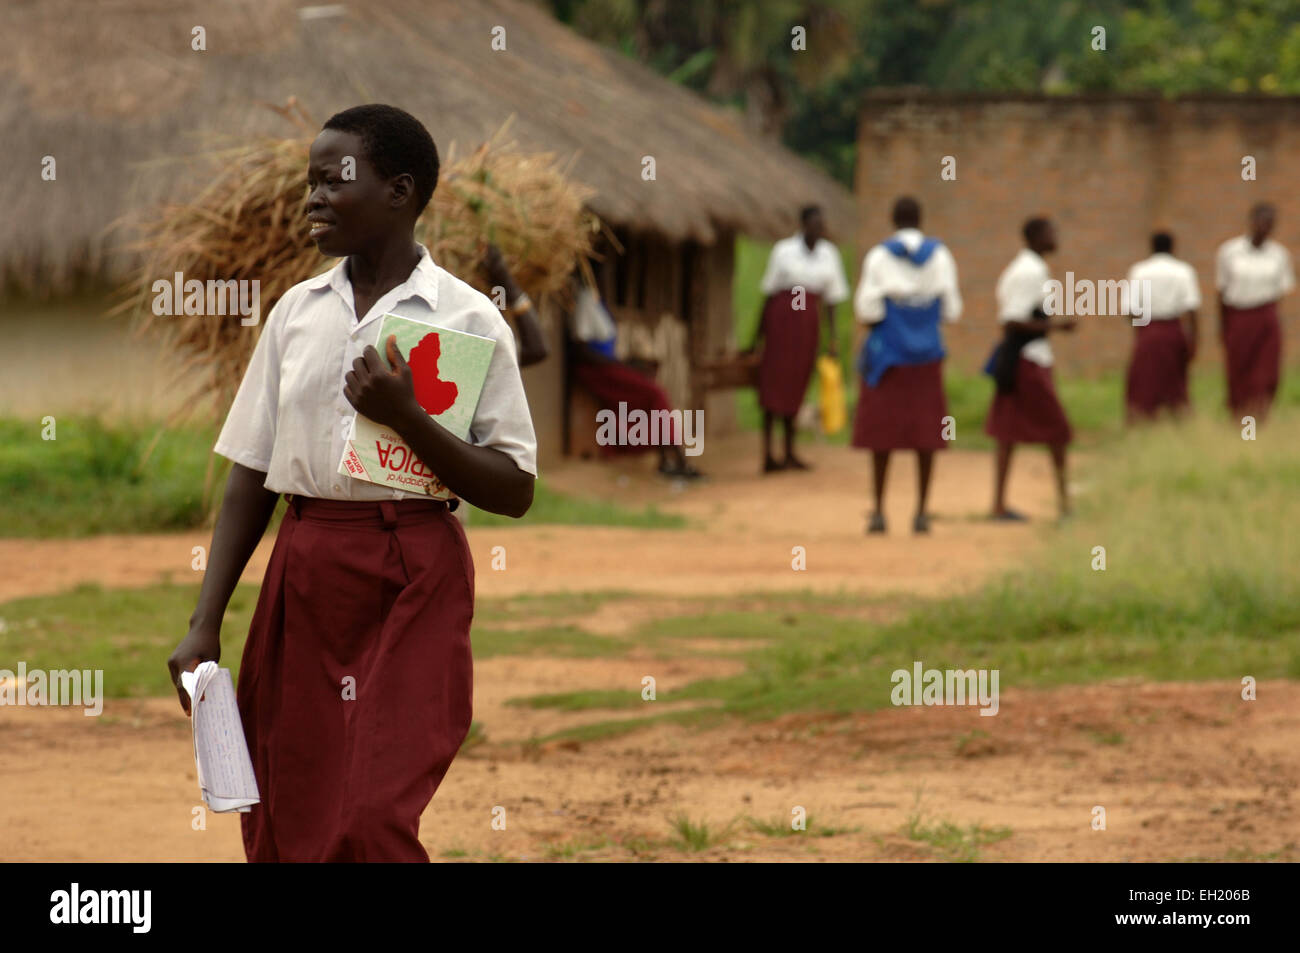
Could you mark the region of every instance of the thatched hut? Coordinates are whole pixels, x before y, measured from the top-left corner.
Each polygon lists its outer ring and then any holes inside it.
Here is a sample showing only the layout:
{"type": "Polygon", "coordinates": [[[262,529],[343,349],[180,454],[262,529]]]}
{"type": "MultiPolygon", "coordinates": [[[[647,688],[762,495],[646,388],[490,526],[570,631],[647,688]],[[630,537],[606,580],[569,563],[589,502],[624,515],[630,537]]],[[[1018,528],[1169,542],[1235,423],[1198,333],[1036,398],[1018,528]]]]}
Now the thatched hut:
{"type": "MultiPolygon", "coordinates": [[[[211,134],[284,133],[283,121],[258,103],[281,103],[295,95],[317,119],[357,102],[386,101],[405,107],[426,122],[444,153],[454,142],[461,153],[488,139],[513,114],[510,137],[522,149],[574,157],[571,176],[596,191],[590,206],[612,229],[622,247],[598,268],[598,281],[618,320],[641,332],[620,335],[659,360],[661,377],[680,402],[707,408],[710,431],[730,426],[731,402],[702,394],[686,367],[725,349],[730,329],[733,242],[737,232],[768,239],[792,233],[800,204],[822,203],[832,231],[848,238],[853,205],[847,192],[785,150],[745,131],[739,118],[664,80],[631,60],[584,40],[533,6],[514,0],[383,0],[309,7],[287,0],[236,0],[218,5],[180,0],[142,0],[87,8],[74,0],[45,0],[0,9],[0,32],[14,41],[0,68],[0,120],[12,160],[31,174],[5,176],[0,187],[0,276],[7,287],[62,295],[82,281],[117,281],[133,263],[110,225],[126,213],[196,188],[185,167],[156,160],[203,151],[211,134]],[[40,177],[46,155],[57,163],[53,182],[40,177]]],[[[565,446],[566,398],[562,360],[548,360],[525,375],[545,456],[565,446]]]]}

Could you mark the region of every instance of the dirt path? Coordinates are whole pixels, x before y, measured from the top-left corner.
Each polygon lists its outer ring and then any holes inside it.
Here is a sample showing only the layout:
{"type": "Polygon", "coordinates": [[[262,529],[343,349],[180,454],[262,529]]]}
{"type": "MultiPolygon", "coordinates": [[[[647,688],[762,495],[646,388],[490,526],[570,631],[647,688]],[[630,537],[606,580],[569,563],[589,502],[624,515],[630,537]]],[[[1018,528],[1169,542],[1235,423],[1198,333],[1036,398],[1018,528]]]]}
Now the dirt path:
{"type": "MultiPolygon", "coordinates": [[[[1003,690],[998,718],[982,718],[972,709],[894,709],[848,717],[792,716],[760,724],[733,721],[702,731],[664,723],[597,742],[536,742],[552,732],[610,718],[612,713],[527,709],[508,700],[536,693],[625,687],[654,670],[660,693],[654,712],[672,711],[674,690],[694,680],[734,673],[743,663],[700,641],[673,658],[636,650],[621,658],[496,657],[476,664],[476,714],[487,739],[460,756],[424,818],[423,838],[434,858],[957,859],[1156,860],[1273,856],[1299,860],[1300,824],[1293,795],[1300,773],[1292,754],[1300,744],[1300,685],[1262,684],[1257,703],[1240,702],[1235,684],[1173,685],[1110,684],[1045,691],[1003,690]],[[823,836],[770,836],[751,827],[749,816],[785,830],[794,807],[805,807],[823,836]],[[711,845],[695,853],[673,843],[672,818],[679,814],[713,831],[711,845]],[[488,823],[496,806],[506,809],[507,830],[494,832],[488,823]],[[1092,810],[1100,804],[1107,811],[1107,831],[1092,831],[1092,810]]],[[[696,525],[685,531],[566,527],[471,528],[480,596],[613,589],[645,594],[569,620],[589,631],[616,636],[637,619],[674,610],[673,596],[803,589],[898,594],[948,594],[1027,557],[1039,526],[993,526],[979,519],[988,505],[988,455],[954,452],[941,458],[933,494],[934,535],[916,539],[908,531],[914,479],[913,461],[902,457],[892,475],[891,536],[868,538],[862,533],[868,478],[866,457],[843,449],[808,447],[816,471],[761,478],[754,473],[754,441],[744,438],[711,446],[705,463],[714,480],[681,490],[661,482],[643,461],[618,468],[576,463],[546,474],[558,489],[686,514],[696,525]],[[790,569],[794,546],[806,547],[807,572],[790,569]],[[491,570],[494,546],[506,547],[507,570],[491,570]]],[[[237,819],[216,816],[202,832],[191,829],[197,792],[186,721],[170,699],[109,701],[100,719],[58,709],[5,709],[0,724],[6,768],[0,775],[0,859],[129,860],[240,860],[237,819]]],[[[47,542],[0,540],[0,600],[89,582],[126,587],[192,579],[190,547],[207,544],[207,533],[47,542]]],[[[1048,461],[1029,452],[1019,462],[1013,498],[1041,522],[1053,516],[1048,461]]],[[[261,548],[246,577],[256,583],[270,545],[261,548]]]]}
{"type": "MultiPolygon", "coordinates": [[[[981,718],[974,709],[894,709],[848,717],[793,716],[761,724],[736,723],[703,732],[665,724],[602,742],[527,745],[510,739],[529,736],[531,713],[511,708],[485,712],[489,740],[458,757],[422,823],[422,839],[433,858],[504,859],[914,860],[953,859],[1080,861],[1300,858],[1300,820],[1294,792],[1300,780],[1300,685],[1263,683],[1256,702],[1242,702],[1235,683],[1144,685],[1113,683],[1048,691],[1003,691],[997,718],[981,718]],[[674,843],[671,819],[679,814],[715,832],[715,842],[696,853],[674,843]],[[813,819],[809,833],[778,838],[752,829],[749,817],[786,829],[797,805],[813,819]],[[995,839],[976,848],[943,845],[935,834],[945,822],[995,839]],[[1095,806],[1106,808],[1106,830],[1092,830],[1095,806]],[[496,807],[505,808],[506,831],[489,826],[496,807]],[[905,833],[911,818],[920,817],[917,837],[905,833]]],[[[197,792],[185,720],[173,700],[118,700],[95,720],[67,710],[11,709],[0,723],[6,770],[0,777],[0,860],[241,860],[237,819],[212,815],[204,832],[191,829],[197,792]]],[[[626,674],[592,665],[512,659],[490,662],[479,673],[488,695],[520,670],[533,680],[598,685],[626,674]]]]}
{"type": "MultiPolygon", "coordinates": [[[[991,525],[980,518],[988,511],[992,467],[987,454],[957,451],[941,455],[931,493],[932,535],[918,538],[910,534],[910,518],[915,506],[915,464],[912,455],[900,455],[893,464],[887,511],[891,535],[867,538],[864,534],[870,481],[868,457],[860,452],[825,446],[806,448],[815,471],[758,476],[753,437],[714,441],[702,461],[712,479],[680,490],[654,474],[647,459],[614,467],[596,463],[570,463],[546,472],[547,481],[562,492],[599,497],[635,507],[651,504],[694,520],[694,529],[651,531],[625,528],[521,525],[497,529],[469,527],[480,596],[609,589],[656,593],[703,594],[785,589],[936,594],[966,587],[1020,558],[1033,539],[1034,526],[991,525]],[[794,546],[805,547],[807,571],[790,568],[794,546]],[[491,570],[493,548],[505,546],[506,571],[491,570]]],[[[0,601],[95,583],[108,587],[195,581],[193,547],[209,545],[210,533],[202,531],[163,535],[105,536],[81,540],[0,540],[0,601]]],[[[1050,521],[1054,509],[1047,456],[1029,451],[1018,460],[1012,488],[1016,504],[1035,517],[1050,521]]],[[[272,546],[264,539],[245,573],[245,581],[259,582],[272,546]]]]}

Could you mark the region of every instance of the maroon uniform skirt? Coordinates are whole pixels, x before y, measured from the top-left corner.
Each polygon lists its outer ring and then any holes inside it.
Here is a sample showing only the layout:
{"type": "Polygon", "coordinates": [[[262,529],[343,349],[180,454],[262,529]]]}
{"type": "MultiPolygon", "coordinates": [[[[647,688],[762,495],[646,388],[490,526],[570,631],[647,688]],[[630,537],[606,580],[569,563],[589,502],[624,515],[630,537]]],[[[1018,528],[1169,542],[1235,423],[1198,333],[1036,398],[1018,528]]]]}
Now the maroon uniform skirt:
{"type": "Polygon", "coordinates": [[[1242,414],[1266,411],[1274,399],[1280,379],[1281,333],[1276,301],[1253,308],[1238,309],[1224,304],[1222,334],[1227,368],[1229,408],[1235,413],[1242,414]]]}
{"type": "MultiPolygon", "coordinates": [[[[582,362],[574,364],[573,371],[575,381],[606,409],[619,414],[619,402],[626,403],[627,411],[640,410],[649,413],[656,410],[671,411],[672,405],[666,392],[653,380],[627,365],[616,362],[605,363],[582,362]]],[[[611,444],[600,447],[603,455],[641,453],[652,449],[656,444],[633,444],[623,445],[611,444]]],[[[681,435],[670,420],[667,425],[670,436],[666,439],[660,434],[660,445],[665,443],[680,444],[681,435]]]]}
{"type": "Polygon", "coordinates": [[[1164,407],[1174,411],[1185,409],[1188,403],[1187,371],[1190,357],[1187,337],[1181,319],[1151,320],[1147,325],[1137,327],[1133,355],[1128,369],[1126,383],[1126,403],[1131,413],[1142,416],[1154,416],[1164,407]]]}
{"type": "Polygon", "coordinates": [[[462,527],[444,504],[419,500],[364,503],[298,498],[286,512],[268,565],[242,659],[236,695],[262,801],[240,817],[248,861],[428,861],[418,837],[419,820],[467,734],[472,712],[472,665],[469,634],[473,611],[473,564],[462,527]]]}
{"type": "Polygon", "coordinates": [[[985,432],[999,441],[1018,443],[1066,444],[1072,440],[1072,432],[1063,408],[1057,396],[1051,369],[1032,362],[1021,356],[1016,369],[1015,388],[1011,394],[996,394],[985,425],[985,432]]]}
{"type": "Polygon", "coordinates": [[[942,381],[942,360],[937,360],[926,364],[892,367],[885,371],[875,387],[868,386],[865,381],[859,381],[859,392],[851,446],[873,450],[895,450],[902,449],[933,450],[946,448],[947,442],[943,439],[944,419],[949,413],[942,381]]]}
{"type": "Polygon", "coordinates": [[[797,414],[803,402],[815,363],[819,338],[819,295],[804,291],[803,309],[794,309],[794,291],[784,290],[769,296],[762,318],[763,351],[759,372],[759,402],[763,409],[778,416],[791,417],[797,414]]]}

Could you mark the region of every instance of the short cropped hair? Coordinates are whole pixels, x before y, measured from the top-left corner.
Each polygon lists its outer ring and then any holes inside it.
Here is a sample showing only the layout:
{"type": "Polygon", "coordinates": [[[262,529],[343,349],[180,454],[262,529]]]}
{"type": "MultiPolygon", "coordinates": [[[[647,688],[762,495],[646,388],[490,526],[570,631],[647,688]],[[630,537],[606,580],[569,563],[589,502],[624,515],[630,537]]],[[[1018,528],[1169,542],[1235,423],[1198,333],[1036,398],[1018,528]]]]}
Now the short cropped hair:
{"type": "Polygon", "coordinates": [[[1042,217],[1034,217],[1027,220],[1024,224],[1022,230],[1023,237],[1027,244],[1033,244],[1035,238],[1043,233],[1050,225],[1049,219],[1042,217]]]}
{"type": "Polygon", "coordinates": [[[1154,253],[1171,253],[1174,246],[1174,241],[1172,235],[1167,232],[1161,231],[1153,234],[1151,238],[1151,248],[1154,253]]]}
{"type": "Polygon", "coordinates": [[[800,212],[800,221],[801,225],[806,225],[809,219],[816,215],[821,214],[822,210],[820,206],[816,205],[809,205],[802,208],[800,212]]]}
{"type": "Polygon", "coordinates": [[[897,228],[911,227],[919,227],[921,219],[921,208],[919,202],[911,196],[902,196],[895,201],[892,212],[892,220],[897,228]]]}
{"type": "Polygon", "coordinates": [[[362,141],[366,156],[379,175],[386,179],[405,173],[410,174],[414,182],[418,214],[427,206],[437,185],[440,168],[439,157],[434,141],[425,126],[409,113],[399,108],[381,104],[369,104],[349,108],[333,115],[325,123],[323,128],[358,135],[362,141]]]}

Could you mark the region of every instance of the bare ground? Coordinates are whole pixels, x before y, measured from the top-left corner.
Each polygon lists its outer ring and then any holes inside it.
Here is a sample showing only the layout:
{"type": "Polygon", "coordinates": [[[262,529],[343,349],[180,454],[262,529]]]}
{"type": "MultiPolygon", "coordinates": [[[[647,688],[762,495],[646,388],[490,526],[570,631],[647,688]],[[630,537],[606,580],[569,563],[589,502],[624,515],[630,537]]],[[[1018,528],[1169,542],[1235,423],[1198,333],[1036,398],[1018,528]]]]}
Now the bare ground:
{"type": "MultiPolygon", "coordinates": [[[[672,690],[695,679],[730,674],[741,665],[719,645],[696,639],[687,655],[660,657],[641,651],[620,659],[491,658],[476,664],[476,713],[487,738],[459,757],[423,819],[422,836],[433,857],[481,859],[935,860],[968,858],[1055,860],[1299,859],[1300,827],[1293,793],[1300,778],[1300,686],[1283,682],[1261,684],[1258,701],[1242,702],[1237,685],[1112,683],[1043,691],[1003,690],[998,717],[981,717],[975,709],[895,709],[849,716],[796,715],[758,724],[731,719],[709,729],[660,724],[598,741],[537,742],[552,732],[610,718],[609,713],[534,710],[505,704],[511,698],[545,692],[627,687],[651,669],[659,681],[655,713],[673,710],[672,690]],[[708,828],[691,848],[676,836],[677,817],[708,828]],[[800,806],[812,817],[809,831],[780,837],[800,806]],[[491,828],[493,808],[505,808],[506,830],[491,828]],[[1106,809],[1106,830],[1093,830],[1095,807],[1106,809]]],[[[845,450],[810,446],[814,472],[757,477],[752,442],[739,440],[710,448],[710,483],[679,489],[659,481],[642,461],[618,467],[576,463],[546,475],[559,488],[684,513],[697,525],[682,531],[565,527],[470,528],[481,596],[618,589],[645,596],[571,619],[590,631],[619,636],[639,620],[675,611],[673,597],[805,589],[907,597],[957,592],[1028,556],[1037,528],[984,523],[991,473],[987,455],[953,452],[941,457],[932,494],[933,535],[916,539],[908,531],[914,470],[908,457],[895,466],[888,538],[863,536],[869,476],[865,457],[845,450]],[[507,570],[491,570],[492,547],[506,546],[507,570]],[[807,571],[790,568],[795,546],[806,548],[807,571]]],[[[191,829],[198,796],[186,719],[172,699],[109,700],[100,719],[67,710],[6,708],[0,721],[0,827],[2,860],[241,860],[237,819],[214,815],[203,832],[191,829]]],[[[92,582],[127,587],[193,579],[191,547],[207,544],[207,533],[65,541],[0,540],[0,600],[92,582]]],[[[1053,506],[1047,459],[1031,452],[1018,461],[1013,496],[1039,522],[1051,520],[1053,506]]],[[[246,577],[256,582],[270,549],[264,543],[246,577]]]]}

